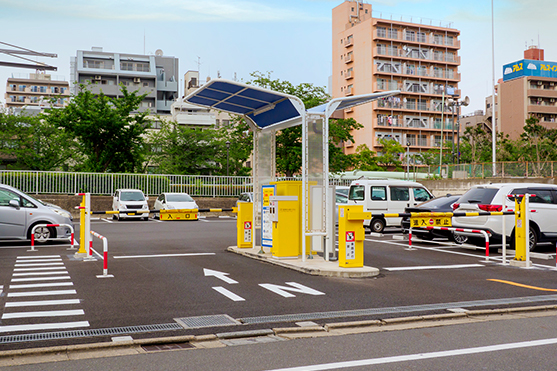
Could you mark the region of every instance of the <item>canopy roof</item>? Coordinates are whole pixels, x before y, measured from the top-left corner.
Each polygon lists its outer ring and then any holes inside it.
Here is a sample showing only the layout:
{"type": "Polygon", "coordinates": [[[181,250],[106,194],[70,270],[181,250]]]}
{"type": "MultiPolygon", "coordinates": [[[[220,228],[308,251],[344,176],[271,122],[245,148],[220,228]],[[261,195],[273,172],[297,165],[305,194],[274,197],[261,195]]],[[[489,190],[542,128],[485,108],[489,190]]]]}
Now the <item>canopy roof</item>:
{"type": "MultiPolygon", "coordinates": [[[[301,100],[294,96],[242,83],[221,79],[214,79],[184,98],[185,102],[234,114],[240,115],[247,118],[257,129],[280,129],[301,124],[305,109],[301,100]]],[[[333,99],[327,103],[308,110],[307,112],[320,114],[325,113],[329,116],[336,110],[346,109],[378,99],[397,94],[401,91],[384,92],[333,99]]]]}

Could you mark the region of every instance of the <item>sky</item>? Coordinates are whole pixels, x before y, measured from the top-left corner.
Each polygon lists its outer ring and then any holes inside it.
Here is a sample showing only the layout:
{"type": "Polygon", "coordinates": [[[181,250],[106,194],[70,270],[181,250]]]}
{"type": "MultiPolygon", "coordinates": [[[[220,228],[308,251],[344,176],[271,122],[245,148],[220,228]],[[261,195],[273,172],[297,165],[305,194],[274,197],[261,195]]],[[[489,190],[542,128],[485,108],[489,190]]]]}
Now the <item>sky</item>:
{"type": "MultiPolygon", "coordinates": [[[[199,69],[201,82],[209,76],[249,81],[251,72],[271,73],[271,77],[297,84],[306,83],[327,87],[332,65],[332,46],[331,19],[332,9],[344,0],[134,0],[0,0],[0,41],[36,51],[58,54],[57,58],[32,58],[57,67],[51,74],[70,81],[70,57],[75,56],[77,50],[89,50],[93,47],[103,47],[103,51],[140,54],[153,54],[160,48],[165,56],[179,57],[180,81],[186,71],[199,69]]],[[[450,1],[444,0],[378,0],[364,2],[372,4],[373,14],[382,18],[447,25],[460,30],[461,82],[459,86],[463,96],[470,96],[470,106],[461,108],[464,115],[485,108],[485,97],[490,95],[492,90],[492,43],[491,0],[450,1]]],[[[502,65],[522,59],[527,46],[539,44],[545,51],[545,60],[557,62],[557,45],[554,39],[554,21],[557,17],[557,0],[494,0],[495,80],[502,78],[502,65]]],[[[9,76],[33,73],[34,70],[0,66],[0,103],[5,101],[6,80],[9,76]]],[[[23,62],[0,53],[0,61],[23,62]]],[[[0,43],[0,49],[8,48],[0,43]]]]}

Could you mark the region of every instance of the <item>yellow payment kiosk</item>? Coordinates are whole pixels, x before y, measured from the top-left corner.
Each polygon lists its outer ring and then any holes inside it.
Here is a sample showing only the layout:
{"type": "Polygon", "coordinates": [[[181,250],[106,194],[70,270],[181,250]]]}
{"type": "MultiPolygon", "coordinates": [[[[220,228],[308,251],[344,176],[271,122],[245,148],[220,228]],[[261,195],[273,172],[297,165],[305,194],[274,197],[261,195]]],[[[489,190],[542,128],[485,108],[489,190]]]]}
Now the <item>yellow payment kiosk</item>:
{"type": "Polygon", "coordinates": [[[339,205],[339,250],[338,255],[339,267],[359,268],[364,266],[363,255],[363,242],[365,238],[365,230],[363,224],[364,219],[371,219],[369,213],[363,213],[363,205],[339,205]]]}
{"type": "Polygon", "coordinates": [[[270,196],[270,216],[273,223],[273,245],[271,249],[271,255],[275,258],[297,258],[301,253],[301,229],[299,206],[299,201],[297,196],[270,196]]]}
{"type": "Polygon", "coordinates": [[[253,202],[238,202],[237,219],[237,248],[251,248],[253,239],[253,202]]]}

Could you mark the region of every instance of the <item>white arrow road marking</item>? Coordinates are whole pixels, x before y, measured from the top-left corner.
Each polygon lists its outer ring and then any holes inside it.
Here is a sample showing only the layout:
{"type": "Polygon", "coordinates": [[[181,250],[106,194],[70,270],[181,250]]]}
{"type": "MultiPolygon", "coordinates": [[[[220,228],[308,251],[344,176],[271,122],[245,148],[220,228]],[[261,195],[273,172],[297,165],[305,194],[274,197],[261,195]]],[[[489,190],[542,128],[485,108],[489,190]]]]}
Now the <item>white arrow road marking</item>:
{"type": "Polygon", "coordinates": [[[292,297],[296,296],[288,292],[289,291],[306,294],[313,295],[325,295],[325,293],[315,290],[303,285],[293,282],[286,282],[287,285],[293,286],[294,287],[289,287],[276,285],[272,284],[260,284],[258,285],[277,294],[287,298],[292,297]]]}
{"type": "Polygon", "coordinates": [[[225,296],[234,301],[245,301],[245,299],[237,295],[223,287],[212,287],[214,290],[220,293],[225,296]]]}
{"type": "Polygon", "coordinates": [[[230,278],[226,277],[230,273],[226,273],[218,271],[207,269],[203,268],[204,276],[213,276],[229,284],[237,284],[238,282],[230,278]]]}

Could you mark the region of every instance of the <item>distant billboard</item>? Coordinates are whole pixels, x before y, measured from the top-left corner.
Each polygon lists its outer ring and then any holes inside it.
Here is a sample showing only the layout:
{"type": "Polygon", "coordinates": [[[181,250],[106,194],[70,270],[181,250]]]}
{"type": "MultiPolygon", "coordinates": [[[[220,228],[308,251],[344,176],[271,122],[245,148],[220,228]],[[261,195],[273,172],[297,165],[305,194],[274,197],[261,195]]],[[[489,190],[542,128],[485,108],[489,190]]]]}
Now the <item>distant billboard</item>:
{"type": "Polygon", "coordinates": [[[517,78],[527,76],[537,76],[542,77],[557,78],[557,62],[550,62],[534,60],[528,60],[524,59],[519,61],[504,65],[503,68],[503,80],[506,81],[517,78]]]}

